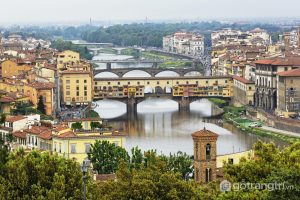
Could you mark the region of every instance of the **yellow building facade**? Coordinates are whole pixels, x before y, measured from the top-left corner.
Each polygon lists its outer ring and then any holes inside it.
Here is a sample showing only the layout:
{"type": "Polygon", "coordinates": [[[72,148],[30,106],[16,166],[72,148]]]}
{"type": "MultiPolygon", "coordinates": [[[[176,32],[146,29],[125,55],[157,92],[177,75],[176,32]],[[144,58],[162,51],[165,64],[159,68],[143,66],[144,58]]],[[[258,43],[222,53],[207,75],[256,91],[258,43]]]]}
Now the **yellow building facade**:
{"type": "Polygon", "coordinates": [[[61,156],[71,159],[73,159],[80,163],[81,163],[88,157],[87,153],[90,151],[91,145],[95,143],[97,141],[95,140],[103,141],[107,141],[116,145],[124,148],[125,142],[125,137],[126,135],[118,133],[113,133],[109,131],[105,132],[100,132],[102,133],[96,132],[91,131],[89,132],[66,132],[62,134],[53,136],[52,141],[53,146],[52,152],[57,153],[61,156]]]}
{"type": "Polygon", "coordinates": [[[80,60],[80,54],[76,52],[70,50],[66,50],[62,52],[57,55],[57,68],[60,70],[67,67],[69,65],[74,65],[74,64],[79,62],[80,60]]]}
{"type": "Polygon", "coordinates": [[[28,65],[20,65],[16,62],[11,60],[6,60],[1,63],[0,77],[7,77],[16,76],[24,72],[29,71],[33,68],[32,67],[28,65]]]}
{"type": "Polygon", "coordinates": [[[43,103],[44,101],[46,115],[52,115],[54,111],[54,90],[55,86],[53,83],[49,83],[33,82],[35,83],[25,84],[24,89],[24,94],[29,97],[30,101],[32,102],[35,107],[37,107],[39,101],[39,97],[42,96],[43,98],[43,103]]]}
{"type": "Polygon", "coordinates": [[[91,72],[89,71],[66,70],[62,72],[61,71],[60,77],[61,75],[61,84],[62,104],[69,105],[87,105],[92,102],[93,98],[93,76],[91,72]]]}

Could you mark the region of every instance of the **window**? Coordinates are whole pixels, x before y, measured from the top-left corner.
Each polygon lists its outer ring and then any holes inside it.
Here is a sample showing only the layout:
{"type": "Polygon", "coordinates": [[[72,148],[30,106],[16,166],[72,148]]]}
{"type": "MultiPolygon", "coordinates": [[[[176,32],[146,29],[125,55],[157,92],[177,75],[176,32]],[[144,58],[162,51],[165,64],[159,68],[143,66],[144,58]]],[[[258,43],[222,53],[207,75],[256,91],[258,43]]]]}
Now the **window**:
{"type": "Polygon", "coordinates": [[[85,153],[89,153],[91,148],[91,144],[87,143],[85,145],[85,153]]]}
{"type": "Polygon", "coordinates": [[[186,84],[189,84],[189,81],[186,81],[186,84]]]}
{"type": "Polygon", "coordinates": [[[68,85],[67,84],[66,89],[70,89],[70,86],[68,85]]]}
{"type": "Polygon", "coordinates": [[[70,80],[66,80],[66,84],[70,84],[70,80]]]}
{"type": "Polygon", "coordinates": [[[206,84],[208,84],[208,81],[206,81],[206,84]]]}
{"type": "Polygon", "coordinates": [[[179,81],[177,81],[176,84],[179,84],[179,81]]]}
{"type": "Polygon", "coordinates": [[[87,80],[84,80],[84,83],[87,83],[87,80]]]}
{"type": "Polygon", "coordinates": [[[195,146],[197,147],[195,147],[196,149],[195,148],[196,152],[196,161],[198,158],[198,144],[197,142],[195,146]]]}
{"type": "Polygon", "coordinates": [[[66,95],[70,95],[70,91],[66,91],[66,95]]]}
{"type": "Polygon", "coordinates": [[[87,90],[87,86],[84,86],[84,90],[87,90]]]}
{"type": "Polygon", "coordinates": [[[233,164],[234,162],[233,158],[228,158],[228,164],[233,164]]]}
{"type": "Polygon", "coordinates": [[[112,83],[108,82],[108,86],[109,85],[112,83]]]}
{"type": "Polygon", "coordinates": [[[211,145],[208,143],[206,146],[206,160],[210,160],[211,158],[211,145]]]}
{"type": "Polygon", "coordinates": [[[95,82],[95,85],[99,84],[97,83],[99,82],[95,82]]]}
{"type": "Polygon", "coordinates": [[[118,85],[120,85],[120,82],[118,82],[118,85]]]}
{"type": "Polygon", "coordinates": [[[79,90],[79,86],[78,87],[77,85],[76,90],[79,90]]]}
{"type": "Polygon", "coordinates": [[[71,153],[76,153],[76,144],[70,144],[71,148],[71,153]]]}
{"type": "Polygon", "coordinates": [[[159,84],[159,81],[157,81],[157,84],[159,84]]]}
{"type": "Polygon", "coordinates": [[[87,91],[84,91],[84,96],[87,96],[87,91]]]}
{"type": "Polygon", "coordinates": [[[288,67],[286,67],[285,66],[284,71],[288,71],[288,67]]]}
{"type": "Polygon", "coordinates": [[[130,85],[130,82],[128,82],[128,85],[130,85]]]}
{"type": "Polygon", "coordinates": [[[150,83],[151,82],[147,82],[148,86],[150,83]]]}
{"type": "Polygon", "coordinates": [[[140,82],[137,82],[138,85],[140,85],[140,82]]]}
{"type": "Polygon", "coordinates": [[[76,94],[76,96],[79,96],[79,91],[77,91],[76,94]]]}
{"type": "Polygon", "coordinates": [[[79,80],[76,80],[76,83],[79,83],[79,80]]]}

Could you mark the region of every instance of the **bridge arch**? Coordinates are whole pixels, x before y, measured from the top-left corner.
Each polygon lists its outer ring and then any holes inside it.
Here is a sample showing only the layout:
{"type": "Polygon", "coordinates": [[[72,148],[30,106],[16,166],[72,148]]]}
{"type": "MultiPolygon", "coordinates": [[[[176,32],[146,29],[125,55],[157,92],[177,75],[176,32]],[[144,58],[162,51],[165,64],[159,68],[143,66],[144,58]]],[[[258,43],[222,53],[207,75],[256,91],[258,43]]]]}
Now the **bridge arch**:
{"type": "Polygon", "coordinates": [[[97,74],[96,73],[95,78],[118,78],[119,77],[116,73],[112,72],[101,72],[97,74]]]}
{"type": "Polygon", "coordinates": [[[140,69],[133,69],[135,70],[126,71],[128,72],[124,73],[122,77],[151,77],[151,74],[148,72],[144,70],[140,69]],[[142,74],[137,76],[138,75],[134,74],[137,73],[142,74]]]}
{"type": "Polygon", "coordinates": [[[162,87],[160,86],[156,86],[155,89],[155,94],[164,94],[164,91],[162,87]]]}
{"type": "Polygon", "coordinates": [[[166,70],[159,72],[155,74],[155,77],[171,77],[169,76],[174,77],[178,77],[181,75],[177,72],[169,69],[167,70],[166,70]]]}

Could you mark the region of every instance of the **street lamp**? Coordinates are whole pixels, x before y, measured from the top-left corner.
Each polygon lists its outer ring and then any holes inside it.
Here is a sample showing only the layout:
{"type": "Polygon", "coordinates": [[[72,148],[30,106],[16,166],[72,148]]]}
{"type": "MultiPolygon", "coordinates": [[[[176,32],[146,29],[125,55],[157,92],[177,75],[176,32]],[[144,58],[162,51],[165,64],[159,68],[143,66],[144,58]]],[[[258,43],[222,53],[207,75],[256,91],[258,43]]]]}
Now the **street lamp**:
{"type": "Polygon", "coordinates": [[[87,177],[86,175],[88,171],[88,169],[90,166],[90,160],[86,159],[86,161],[85,159],[81,165],[81,170],[83,174],[84,188],[84,200],[86,200],[86,181],[87,177]]]}

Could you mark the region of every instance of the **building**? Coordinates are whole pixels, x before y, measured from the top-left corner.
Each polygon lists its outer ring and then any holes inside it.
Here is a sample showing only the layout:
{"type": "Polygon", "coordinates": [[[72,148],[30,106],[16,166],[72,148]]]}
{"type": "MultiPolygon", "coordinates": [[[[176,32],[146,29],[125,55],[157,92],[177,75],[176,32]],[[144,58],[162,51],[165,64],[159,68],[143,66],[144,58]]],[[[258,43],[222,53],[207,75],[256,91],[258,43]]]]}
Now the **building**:
{"type": "Polygon", "coordinates": [[[254,101],[253,99],[255,91],[255,83],[254,81],[250,81],[242,77],[238,76],[233,76],[234,81],[233,88],[233,101],[235,105],[239,106],[248,105],[252,106],[254,101]]]}
{"type": "Polygon", "coordinates": [[[192,136],[194,144],[194,175],[195,181],[205,183],[212,181],[215,181],[217,177],[216,174],[216,151],[217,151],[216,147],[216,143],[218,136],[217,134],[204,128],[204,129],[196,132],[192,134],[192,136]]]}
{"type": "Polygon", "coordinates": [[[256,91],[254,95],[254,103],[256,107],[261,108],[267,110],[275,110],[277,107],[277,73],[290,70],[300,68],[300,58],[296,57],[290,57],[288,58],[283,58],[267,59],[255,61],[255,85],[256,91]]]}
{"type": "Polygon", "coordinates": [[[73,159],[80,163],[87,158],[87,154],[90,150],[92,144],[94,144],[96,140],[101,140],[99,141],[105,140],[118,146],[124,147],[125,139],[125,135],[118,132],[111,132],[110,130],[104,131],[106,130],[100,131],[94,131],[69,131],[58,135],[52,134],[52,142],[53,146],[52,152],[55,152],[62,156],[68,158],[73,159]]]}
{"type": "Polygon", "coordinates": [[[277,73],[277,81],[278,87],[277,85],[278,91],[277,100],[278,104],[276,112],[277,115],[282,115],[285,117],[289,117],[300,113],[300,68],[296,69],[290,70],[289,71],[285,71],[277,73]]]}
{"type": "Polygon", "coordinates": [[[21,64],[15,61],[11,60],[6,60],[2,62],[1,61],[0,72],[0,77],[9,77],[16,76],[23,73],[31,70],[32,68],[32,67],[26,64],[21,64]]]}
{"type": "Polygon", "coordinates": [[[66,69],[68,65],[72,65],[77,64],[80,60],[80,54],[76,52],[69,50],[65,50],[57,55],[57,70],[66,69]]]}
{"type": "Polygon", "coordinates": [[[45,114],[47,115],[51,115],[53,114],[55,110],[54,98],[55,90],[54,92],[55,84],[51,83],[41,82],[33,82],[31,83],[25,84],[24,89],[24,94],[29,97],[30,101],[32,102],[35,107],[37,107],[39,100],[40,96],[44,97],[43,98],[43,102],[45,106],[45,114]]]}
{"type": "Polygon", "coordinates": [[[173,35],[170,35],[163,37],[163,50],[169,52],[173,53],[184,54],[194,56],[200,55],[204,53],[204,37],[201,35],[195,33],[181,32],[177,32],[173,35]]]}
{"type": "Polygon", "coordinates": [[[91,103],[93,99],[93,75],[91,71],[77,70],[66,70],[61,72],[60,77],[61,75],[61,103],[65,105],[87,105],[91,103]]]}
{"type": "Polygon", "coordinates": [[[270,35],[265,30],[258,28],[256,28],[250,31],[245,32],[238,30],[234,30],[229,28],[225,28],[225,29],[214,31],[211,34],[212,43],[212,47],[231,45],[255,45],[257,46],[268,45],[272,43],[270,35]]]}

